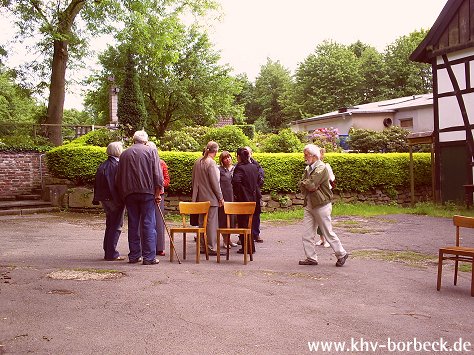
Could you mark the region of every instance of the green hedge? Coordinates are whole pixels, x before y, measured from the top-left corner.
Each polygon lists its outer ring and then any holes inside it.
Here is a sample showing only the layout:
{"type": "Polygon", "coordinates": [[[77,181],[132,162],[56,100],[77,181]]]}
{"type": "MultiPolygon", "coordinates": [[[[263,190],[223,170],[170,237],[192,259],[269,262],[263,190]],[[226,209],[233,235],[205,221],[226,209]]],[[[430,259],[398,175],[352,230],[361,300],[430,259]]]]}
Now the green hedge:
{"type": "MultiPolygon", "coordinates": [[[[377,188],[393,189],[410,187],[409,172],[409,153],[363,154],[327,153],[325,160],[330,163],[336,176],[337,184],[337,191],[354,191],[362,192],[377,188]]],[[[99,164],[106,159],[105,148],[89,146],[65,145],[53,149],[47,153],[48,169],[53,176],[69,179],[78,184],[93,184],[95,172],[99,164]]],[[[275,192],[286,193],[299,191],[298,184],[305,167],[302,153],[254,153],[253,157],[260,163],[265,172],[265,183],[263,187],[263,192],[268,193],[275,192]]],[[[191,190],[192,168],[195,161],[201,156],[202,152],[170,152],[162,151],[159,156],[165,160],[169,168],[171,182],[168,192],[189,194],[191,190]]],[[[431,186],[431,165],[429,153],[414,153],[415,186],[431,186]]]]}

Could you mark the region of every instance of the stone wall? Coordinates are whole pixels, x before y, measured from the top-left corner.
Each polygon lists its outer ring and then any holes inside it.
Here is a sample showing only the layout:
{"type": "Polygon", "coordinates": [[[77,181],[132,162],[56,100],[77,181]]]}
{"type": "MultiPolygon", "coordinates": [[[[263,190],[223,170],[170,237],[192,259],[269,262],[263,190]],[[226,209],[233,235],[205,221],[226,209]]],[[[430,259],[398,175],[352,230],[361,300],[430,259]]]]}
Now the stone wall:
{"type": "Polygon", "coordinates": [[[6,200],[13,199],[18,195],[30,194],[34,191],[38,191],[42,189],[44,180],[48,174],[45,159],[45,155],[37,152],[0,152],[0,199],[6,200]]]}

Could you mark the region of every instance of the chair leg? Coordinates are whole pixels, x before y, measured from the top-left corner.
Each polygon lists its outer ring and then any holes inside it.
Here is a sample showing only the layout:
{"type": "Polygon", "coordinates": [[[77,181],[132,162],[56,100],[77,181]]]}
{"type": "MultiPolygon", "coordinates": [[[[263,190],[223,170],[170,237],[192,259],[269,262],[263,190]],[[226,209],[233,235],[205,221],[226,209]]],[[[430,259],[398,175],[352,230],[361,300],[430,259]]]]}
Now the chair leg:
{"type": "Polygon", "coordinates": [[[454,285],[457,285],[458,268],[458,260],[455,260],[455,265],[454,280],[454,285]]]}
{"type": "Polygon", "coordinates": [[[201,243],[199,232],[197,233],[196,244],[196,263],[199,263],[200,259],[200,241],[201,243]]]}
{"type": "MultiPolygon", "coordinates": [[[[217,253],[216,257],[217,263],[220,263],[220,237],[221,233],[217,233],[217,236],[216,255],[217,253]]],[[[225,237],[223,237],[223,240],[225,240],[225,237]]]]}
{"type": "Polygon", "coordinates": [[[248,243],[248,237],[249,237],[247,233],[244,233],[244,239],[242,247],[243,247],[244,257],[244,265],[247,265],[247,261],[248,243]]]}
{"type": "Polygon", "coordinates": [[[183,233],[183,260],[187,259],[186,258],[186,233],[183,233]]]}
{"type": "Polygon", "coordinates": [[[438,267],[437,284],[437,290],[440,291],[441,286],[442,268],[443,254],[440,250],[439,254],[438,267]]]}
{"type": "Polygon", "coordinates": [[[203,236],[204,242],[204,246],[205,250],[206,260],[209,260],[209,251],[207,239],[207,233],[208,232],[204,231],[203,236]]]}
{"type": "Polygon", "coordinates": [[[172,231],[170,234],[170,262],[173,262],[174,252],[174,234],[172,231]]]}
{"type": "Polygon", "coordinates": [[[249,244],[248,248],[249,248],[250,261],[253,261],[253,253],[254,243],[252,234],[250,234],[248,238],[248,242],[249,244]]]}
{"type": "Polygon", "coordinates": [[[230,252],[231,235],[229,234],[228,234],[226,239],[227,241],[226,256],[226,260],[229,260],[230,252]]]}
{"type": "Polygon", "coordinates": [[[474,297],[474,257],[473,260],[471,264],[472,273],[471,280],[471,296],[474,297]]]}

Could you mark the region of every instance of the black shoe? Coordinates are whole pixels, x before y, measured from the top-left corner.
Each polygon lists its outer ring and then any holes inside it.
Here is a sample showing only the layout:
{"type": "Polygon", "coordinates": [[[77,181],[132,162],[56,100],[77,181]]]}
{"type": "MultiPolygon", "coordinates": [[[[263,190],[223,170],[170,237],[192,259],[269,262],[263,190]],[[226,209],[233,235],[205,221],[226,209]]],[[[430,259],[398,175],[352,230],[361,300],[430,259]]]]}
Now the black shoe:
{"type": "Polygon", "coordinates": [[[143,260],[142,259],[141,257],[137,259],[129,259],[128,263],[133,264],[137,263],[143,260]]]}
{"type": "Polygon", "coordinates": [[[253,240],[257,243],[263,243],[263,239],[259,237],[258,237],[253,240]]]}
{"type": "MultiPolygon", "coordinates": [[[[217,256],[217,251],[211,250],[209,252],[210,257],[211,256],[217,256]]],[[[222,250],[220,250],[220,254],[221,256],[226,255],[226,251],[222,250]]]]}
{"type": "Polygon", "coordinates": [[[347,252],[343,257],[339,258],[336,263],[336,267],[342,267],[345,263],[349,255],[347,252]]]}
{"type": "Polygon", "coordinates": [[[121,256],[119,256],[115,258],[104,258],[105,261],[121,261],[125,260],[125,258],[121,256]]]}
{"type": "Polygon", "coordinates": [[[145,265],[154,265],[159,263],[159,260],[158,259],[155,259],[151,260],[143,260],[142,264],[145,265]]]}

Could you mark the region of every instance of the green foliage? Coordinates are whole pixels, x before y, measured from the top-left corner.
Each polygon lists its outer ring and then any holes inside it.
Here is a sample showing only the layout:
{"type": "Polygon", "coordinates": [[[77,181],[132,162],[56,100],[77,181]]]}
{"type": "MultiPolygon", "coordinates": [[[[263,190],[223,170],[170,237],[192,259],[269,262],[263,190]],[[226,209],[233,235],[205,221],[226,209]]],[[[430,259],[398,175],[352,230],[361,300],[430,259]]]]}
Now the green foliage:
{"type": "Polygon", "coordinates": [[[13,135],[6,137],[0,138],[0,151],[30,151],[45,152],[49,150],[53,147],[51,143],[46,138],[42,137],[37,137],[33,138],[28,135],[13,135]]]}
{"type": "Polygon", "coordinates": [[[142,129],[145,125],[147,116],[142,92],[141,91],[138,79],[138,75],[135,66],[135,61],[133,53],[128,52],[126,68],[125,69],[125,78],[122,90],[119,93],[119,97],[117,115],[120,123],[128,137],[131,137],[135,131],[142,129]]]}
{"type": "Polygon", "coordinates": [[[236,126],[231,125],[218,128],[211,128],[208,132],[204,137],[205,142],[214,141],[218,143],[220,151],[225,150],[230,152],[234,152],[240,147],[249,146],[250,142],[249,138],[245,135],[241,129],[236,126]]]}
{"type": "Polygon", "coordinates": [[[203,148],[198,143],[193,137],[193,136],[182,130],[177,131],[166,131],[160,142],[159,146],[161,150],[170,151],[193,152],[199,151],[203,148]]]}
{"type": "Polygon", "coordinates": [[[77,144],[68,144],[54,148],[46,153],[48,170],[54,177],[68,179],[79,185],[88,185],[93,183],[94,181],[97,168],[103,161],[107,159],[106,148],[102,147],[75,145],[77,144]]]}
{"type": "Polygon", "coordinates": [[[267,57],[267,63],[262,66],[259,74],[256,79],[254,96],[255,100],[262,109],[261,119],[263,117],[273,131],[284,127],[290,122],[291,117],[284,112],[284,106],[283,102],[288,96],[293,84],[293,81],[289,70],[282,66],[279,61],[273,61],[267,57]]]}
{"type": "Polygon", "coordinates": [[[380,132],[364,129],[355,129],[351,128],[349,132],[348,143],[352,150],[354,150],[365,153],[370,152],[406,152],[410,150],[406,139],[409,133],[409,131],[397,126],[393,126],[380,132]]]}
{"type": "MultiPolygon", "coordinates": [[[[331,153],[325,154],[325,162],[330,164],[336,177],[337,183],[336,191],[368,191],[374,188],[391,188],[396,189],[400,187],[406,188],[410,186],[409,171],[409,154],[405,153],[363,154],[331,153]]],[[[431,186],[431,158],[429,153],[414,153],[413,160],[415,176],[415,186],[431,186]]]]}
{"type": "MultiPolygon", "coordinates": [[[[336,191],[368,191],[372,189],[381,188],[392,191],[410,186],[409,175],[409,153],[369,154],[326,153],[325,159],[331,166],[336,176],[337,184],[336,191]]],[[[59,178],[65,178],[80,184],[91,184],[94,180],[97,167],[107,158],[104,147],[83,146],[74,144],[68,144],[51,150],[46,153],[48,168],[52,175],[59,178]]],[[[299,192],[298,184],[304,171],[305,166],[302,153],[254,153],[253,157],[259,162],[265,172],[265,181],[262,189],[263,193],[282,193],[299,192]]],[[[171,179],[171,184],[168,190],[171,193],[190,193],[192,185],[192,168],[195,161],[202,156],[202,152],[177,152],[159,151],[160,157],[165,160],[169,168],[171,179]]],[[[431,168],[430,153],[414,153],[413,157],[415,177],[415,187],[422,186],[431,186],[431,168]]]]}
{"type": "Polygon", "coordinates": [[[123,132],[120,130],[111,130],[104,128],[91,131],[86,134],[71,141],[71,144],[84,145],[89,145],[103,147],[107,147],[109,143],[122,140],[123,136],[123,132]]]}
{"type": "Polygon", "coordinates": [[[243,131],[243,132],[250,140],[254,139],[255,133],[255,125],[249,124],[245,124],[247,125],[234,125],[239,128],[243,131]]]}
{"type": "Polygon", "coordinates": [[[202,156],[202,152],[168,152],[164,151],[159,153],[160,157],[167,163],[170,175],[170,185],[167,191],[171,193],[175,193],[190,194],[192,189],[192,169],[196,160],[202,156]]]}
{"type": "Polygon", "coordinates": [[[303,145],[296,134],[292,132],[289,128],[281,130],[278,134],[272,134],[262,143],[261,147],[261,151],[268,153],[275,153],[279,152],[288,153],[299,152],[303,150],[303,145]]]}
{"type": "Polygon", "coordinates": [[[183,131],[187,133],[187,134],[195,139],[199,146],[200,147],[196,150],[198,151],[202,149],[206,146],[207,142],[205,139],[206,134],[208,133],[211,128],[207,126],[193,126],[189,127],[183,128],[183,131]]]}

